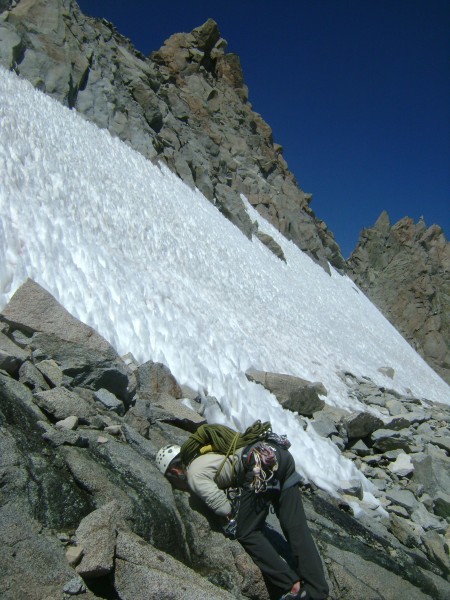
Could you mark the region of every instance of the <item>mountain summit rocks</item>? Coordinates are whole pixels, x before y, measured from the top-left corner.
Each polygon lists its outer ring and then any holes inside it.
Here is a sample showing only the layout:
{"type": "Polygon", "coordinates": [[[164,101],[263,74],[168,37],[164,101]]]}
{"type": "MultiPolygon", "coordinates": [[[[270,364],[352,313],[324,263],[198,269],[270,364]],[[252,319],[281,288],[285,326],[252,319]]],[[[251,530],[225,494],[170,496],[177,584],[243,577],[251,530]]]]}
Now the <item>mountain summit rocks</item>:
{"type": "Polygon", "coordinates": [[[175,34],[158,50],[145,57],[107,21],[86,17],[72,0],[29,0],[0,5],[0,64],[28,79],[35,86],[121,139],[150,159],[163,161],[189,185],[196,187],[251,239],[258,226],[250,220],[240,195],[244,194],[255,208],[285,235],[326,268],[328,262],[339,268],[345,266],[340,250],[331,233],[310,207],[311,196],[300,189],[282,156],[282,147],[274,142],[271,129],[258,113],[251,108],[239,58],[236,54],[226,52],[227,42],[221,37],[217,24],[211,19],[191,32],[175,34]]]}
{"type": "Polygon", "coordinates": [[[362,231],[357,247],[348,260],[349,274],[358,285],[410,343],[447,383],[450,383],[450,276],[450,247],[441,228],[437,224],[427,228],[422,218],[416,225],[411,218],[405,217],[392,226],[387,212],[383,212],[373,227],[362,231]]]}

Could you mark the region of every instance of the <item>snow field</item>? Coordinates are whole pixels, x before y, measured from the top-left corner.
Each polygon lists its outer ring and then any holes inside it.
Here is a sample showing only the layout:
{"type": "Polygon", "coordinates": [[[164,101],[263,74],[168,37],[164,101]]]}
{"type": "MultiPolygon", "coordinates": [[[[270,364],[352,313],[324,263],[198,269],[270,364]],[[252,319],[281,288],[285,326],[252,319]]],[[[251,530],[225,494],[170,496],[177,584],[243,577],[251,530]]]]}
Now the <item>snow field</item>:
{"type": "Polygon", "coordinates": [[[319,437],[310,426],[304,432],[293,413],[283,410],[273,395],[244,377],[248,368],[287,373],[323,383],[328,390],[327,403],[350,411],[363,408],[349,393],[338,373],[346,369],[359,376],[367,376],[380,385],[441,402],[450,402],[449,387],[428,367],[355,285],[332,269],[331,276],[276,231],[247,204],[250,216],[282,246],[288,264],[277,259],[258,240],[250,241],[196,190],[190,189],[165,167],[154,165],[132,149],[33,88],[13,74],[0,69],[0,245],[3,258],[0,264],[0,310],[4,307],[20,284],[29,276],[48,290],[73,314],[103,335],[122,355],[131,351],[139,362],[150,360],[166,363],[179,382],[218,399],[222,409],[209,408],[208,419],[243,429],[257,419],[272,421],[274,430],[289,436],[299,473],[334,494],[343,480],[360,479],[366,491],[365,499],[374,502],[369,483],[330,441],[319,437]],[[396,369],[393,382],[377,370],[384,365],[396,369]]]}

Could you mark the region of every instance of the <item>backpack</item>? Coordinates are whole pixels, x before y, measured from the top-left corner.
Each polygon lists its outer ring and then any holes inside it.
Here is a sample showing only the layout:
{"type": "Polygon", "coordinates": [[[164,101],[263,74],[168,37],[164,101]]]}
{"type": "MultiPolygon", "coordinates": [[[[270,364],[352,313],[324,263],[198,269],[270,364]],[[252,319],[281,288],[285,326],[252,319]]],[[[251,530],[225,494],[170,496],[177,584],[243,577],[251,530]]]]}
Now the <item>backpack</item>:
{"type": "MultiPolygon", "coordinates": [[[[244,433],[238,432],[224,425],[209,424],[201,425],[195,433],[191,434],[184,444],[181,447],[180,456],[185,465],[188,465],[197,457],[208,452],[215,452],[220,454],[224,454],[224,459],[216,475],[217,478],[229,456],[233,456],[238,449],[246,447],[259,442],[272,442],[283,448],[288,449],[291,444],[285,435],[280,436],[272,432],[272,427],[269,421],[263,423],[259,420],[247,428],[244,433]]],[[[233,474],[234,472],[234,462],[233,464],[233,474]]]]}

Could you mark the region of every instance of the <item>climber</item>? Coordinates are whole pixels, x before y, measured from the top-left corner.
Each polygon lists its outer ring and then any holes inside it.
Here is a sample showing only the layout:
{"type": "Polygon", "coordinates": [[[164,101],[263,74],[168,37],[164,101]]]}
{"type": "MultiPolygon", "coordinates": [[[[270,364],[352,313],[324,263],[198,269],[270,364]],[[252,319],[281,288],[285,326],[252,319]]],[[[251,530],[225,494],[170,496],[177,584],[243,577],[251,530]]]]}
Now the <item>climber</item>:
{"type": "MultiPolygon", "coordinates": [[[[241,448],[235,440],[248,441],[249,427],[244,435],[228,430],[235,434],[228,452],[215,452],[218,444],[208,444],[194,451],[191,438],[200,435],[192,434],[182,446],[169,445],[160,449],[156,457],[156,463],[161,472],[167,477],[174,487],[194,492],[221,520],[225,534],[239,542],[262,572],[269,585],[282,593],[280,600],[322,600],[328,597],[328,586],[325,578],[321,560],[308,527],[298,486],[301,479],[295,470],[294,459],[286,448],[285,440],[275,434],[268,440],[257,441],[241,448]],[[273,506],[293,556],[295,570],[280,556],[263,532],[263,527],[271,505],[273,506]]],[[[196,432],[213,428],[221,431],[227,427],[216,425],[203,425],[196,432]]]]}

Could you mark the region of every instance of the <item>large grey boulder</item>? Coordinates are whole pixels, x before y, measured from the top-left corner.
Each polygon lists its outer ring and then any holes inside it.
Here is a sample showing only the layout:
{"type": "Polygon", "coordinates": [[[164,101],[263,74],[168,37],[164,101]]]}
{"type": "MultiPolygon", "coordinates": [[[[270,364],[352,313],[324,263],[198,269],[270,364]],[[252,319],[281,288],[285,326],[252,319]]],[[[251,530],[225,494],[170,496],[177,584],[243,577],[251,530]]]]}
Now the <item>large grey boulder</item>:
{"type": "Polygon", "coordinates": [[[126,414],[125,421],[145,437],[148,437],[151,425],[156,422],[170,423],[187,431],[194,432],[202,424],[207,421],[195,411],[185,406],[178,400],[169,394],[163,392],[146,395],[142,398],[138,395],[135,399],[134,405],[126,414]]]}
{"type": "Polygon", "coordinates": [[[52,388],[54,389],[35,393],[33,400],[47,415],[51,416],[54,421],[58,421],[64,419],[73,415],[86,421],[95,414],[94,407],[89,404],[83,397],[76,393],[65,388],[52,388]]]}
{"type": "Polygon", "coordinates": [[[31,334],[38,332],[45,333],[76,344],[87,346],[90,350],[115,357],[115,352],[111,345],[93,329],[72,316],[48,291],[31,279],[27,279],[18,289],[1,313],[2,319],[13,329],[18,329],[24,333],[31,334]]]}
{"type": "Polygon", "coordinates": [[[143,397],[147,394],[162,393],[166,393],[176,398],[182,398],[182,390],[178,383],[171,373],[167,366],[160,363],[156,363],[149,361],[138,367],[136,372],[137,384],[137,393],[143,397]]]}
{"type": "Polygon", "coordinates": [[[435,449],[429,444],[423,453],[412,455],[412,461],[414,465],[414,472],[412,480],[423,486],[424,491],[433,499],[437,501],[441,493],[448,494],[450,487],[450,459],[443,450],[435,449]]]}
{"type": "Polygon", "coordinates": [[[343,418],[341,422],[347,434],[349,439],[364,438],[368,436],[383,426],[383,420],[369,412],[360,412],[358,413],[353,413],[343,418]]]}
{"type": "Polygon", "coordinates": [[[119,531],[117,538],[115,565],[115,587],[120,597],[126,600],[159,600],[163,598],[170,598],[174,600],[209,600],[214,597],[220,600],[231,600],[237,597],[215,586],[206,579],[202,577],[168,554],[156,549],[131,532],[119,531]]]}
{"type": "Polygon", "coordinates": [[[371,434],[371,440],[374,448],[383,452],[391,450],[400,449],[408,453],[410,452],[413,445],[413,439],[409,429],[403,429],[398,431],[386,429],[378,429],[371,434]]]}
{"type": "Polygon", "coordinates": [[[63,374],[72,378],[74,385],[84,385],[93,389],[105,388],[114,393],[121,399],[128,401],[128,368],[111,345],[94,330],[74,317],[46,290],[31,279],[27,279],[15,293],[0,315],[0,320],[7,324],[12,335],[17,331],[30,335],[29,347],[33,352],[33,358],[35,362],[51,359],[57,362],[63,374]]]}
{"type": "Polygon", "coordinates": [[[255,235],[276,257],[285,262],[286,260],[284,253],[281,247],[270,235],[257,231],[255,235]]]}
{"type": "Polygon", "coordinates": [[[118,502],[114,501],[100,507],[82,519],[75,533],[76,541],[81,550],[81,560],[76,567],[77,573],[85,579],[93,579],[101,577],[112,572],[114,568],[115,549],[117,532],[117,524],[120,520],[121,505],[118,502]]]}
{"type": "Polygon", "coordinates": [[[32,363],[29,361],[25,361],[21,366],[19,370],[19,381],[23,383],[33,391],[41,391],[50,389],[49,385],[41,371],[32,363]]]}
{"type": "Polygon", "coordinates": [[[313,383],[295,376],[284,374],[266,372],[250,369],[245,373],[248,379],[262,385],[277,397],[278,401],[287,409],[297,412],[301,415],[306,416],[312,416],[315,412],[319,411],[325,406],[325,402],[318,395],[326,395],[326,390],[322,383],[313,383]]]}

